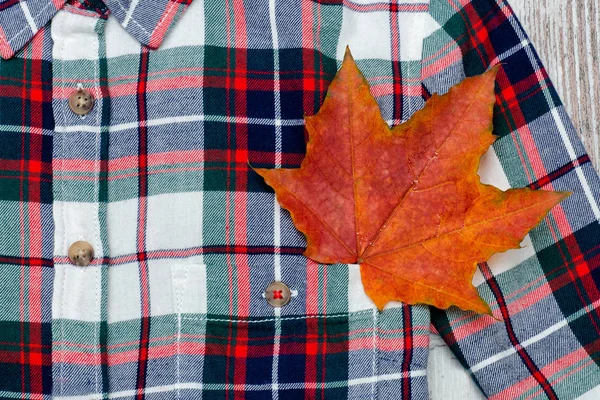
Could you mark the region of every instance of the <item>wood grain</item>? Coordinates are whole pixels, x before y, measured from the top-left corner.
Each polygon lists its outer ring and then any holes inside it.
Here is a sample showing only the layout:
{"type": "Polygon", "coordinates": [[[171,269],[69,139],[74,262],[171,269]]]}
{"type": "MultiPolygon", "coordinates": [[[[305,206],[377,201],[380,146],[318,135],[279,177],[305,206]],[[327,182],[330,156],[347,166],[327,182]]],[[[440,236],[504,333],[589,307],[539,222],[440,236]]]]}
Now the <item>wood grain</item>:
{"type": "MultiPolygon", "coordinates": [[[[598,63],[600,56],[600,36],[598,30],[600,23],[600,0],[508,0],[527,33],[577,130],[596,169],[600,166],[599,123],[600,80],[598,63]]],[[[464,369],[455,358],[439,336],[433,334],[431,338],[428,369],[429,395],[432,400],[480,400],[485,398],[464,369]]]]}
{"type": "Polygon", "coordinates": [[[598,120],[599,113],[598,104],[600,100],[600,82],[598,62],[600,55],[600,37],[598,31],[600,20],[600,0],[509,0],[517,17],[523,25],[548,72],[549,76],[558,92],[569,115],[573,121],[596,168],[600,165],[600,152],[598,132],[599,125],[598,120]]]}

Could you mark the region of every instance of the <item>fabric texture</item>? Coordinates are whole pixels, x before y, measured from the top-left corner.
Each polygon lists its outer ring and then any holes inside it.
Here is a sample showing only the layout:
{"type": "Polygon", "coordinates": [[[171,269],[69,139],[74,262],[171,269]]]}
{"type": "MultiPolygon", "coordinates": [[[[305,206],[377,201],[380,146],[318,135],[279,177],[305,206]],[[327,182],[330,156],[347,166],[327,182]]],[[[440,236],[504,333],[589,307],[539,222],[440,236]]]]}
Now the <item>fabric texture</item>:
{"type": "MultiPolygon", "coordinates": [[[[78,2],[70,2],[72,7],[95,12],[100,15],[106,15],[109,9],[129,34],[136,38],[142,43],[153,49],[158,48],[167,32],[178,20],[192,0],[130,0],[109,0],[105,3],[99,0],[82,0],[78,2]]],[[[5,0],[0,3],[0,57],[7,59],[29,42],[36,33],[49,22],[52,17],[63,7],[65,0],[5,0]]]]}
{"type": "Polygon", "coordinates": [[[426,399],[428,395],[426,367],[431,323],[488,398],[501,399],[573,399],[583,395],[600,397],[600,274],[599,179],[533,47],[505,0],[356,1],[348,0],[132,0],[0,1],[0,197],[0,398],[61,399],[221,399],[225,398],[426,399]],[[306,150],[303,116],[317,112],[348,44],[389,125],[405,122],[433,92],[443,93],[463,79],[501,63],[497,81],[493,132],[500,137],[482,160],[481,179],[502,188],[521,187],[575,192],[524,239],[523,248],[498,255],[479,267],[474,283],[499,320],[455,309],[445,310],[391,303],[380,313],[363,292],[358,264],[317,264],[302,255],[306,242],[264,181],[248,166],[298,168],[306,150]],[[262,294],[272,281],[284,281],[292,290],[292,301],[281,309],[269,307],[262,294]],[[68,97],[82,87],[95,97],[94,109],[82,118],[68,110],[68,97]],[[83,239],[94,247],[94,259],[86,268],[73,265],[67,256],[70,244],[83,239]]]}

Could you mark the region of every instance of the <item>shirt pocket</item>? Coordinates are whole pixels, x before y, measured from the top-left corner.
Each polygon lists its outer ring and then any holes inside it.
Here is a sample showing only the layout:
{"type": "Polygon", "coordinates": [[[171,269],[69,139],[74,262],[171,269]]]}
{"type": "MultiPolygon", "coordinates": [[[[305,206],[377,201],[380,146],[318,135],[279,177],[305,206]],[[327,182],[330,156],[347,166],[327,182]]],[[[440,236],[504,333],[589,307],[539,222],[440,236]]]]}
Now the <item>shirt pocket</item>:
{"type": "Polygon", "coordinates": [[[274,310],[261,295],[271,279],[266,274],[259,284],[261,272],[273,269],[273,264],[250,262],[252,277],[258,279],[248,293],[240,290],[238,305],[228,297],[222,301],[228,306],[223,308],[212,305],[218,298],[215,288],[220,284],[226,294],[230,284],[221,276],[228,266],[217,258],[209,259],[206,263],[172,264],[171,269],[174,318],[175,378],[178,398],[196,398],[201,394],[212,398],[224,398],[231,394],[270,399],[274,391],[282,398],[389,398],[409,382],[421,388],[426,384],[425,372],[427,359],[429,316],[427,307],[406,307],[396,303],[382,313],[375,309],[355,282],[358,266],[349,264],[319,265],[298,254],[292,260],[283,260],[285,278],[288,266],[306,264],[304,271],[307,280],[282,279],[295,294],[289,305],[274,310]],[[330,296],[325,302],[310,296],[314,283],[321,289],[313,296],[330,296]]]}

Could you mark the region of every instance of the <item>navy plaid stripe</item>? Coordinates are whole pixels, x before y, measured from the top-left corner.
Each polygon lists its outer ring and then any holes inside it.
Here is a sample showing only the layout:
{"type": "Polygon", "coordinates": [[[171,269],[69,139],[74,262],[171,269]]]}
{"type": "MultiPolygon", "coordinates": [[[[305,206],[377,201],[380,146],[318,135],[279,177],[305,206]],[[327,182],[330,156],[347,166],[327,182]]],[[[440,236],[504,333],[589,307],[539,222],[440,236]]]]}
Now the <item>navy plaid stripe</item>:
{"type": "Polygon", "coordinates": [[[558,399],[557,395],[550,384],[546,376],[542,373],[540,369],[534,362],[526,349],[522,347],[520,341],[517,336],[511,321],[511,317],[506,305],[502,291],[494,277],[490,275],[486,280],[487,283],[492,290],[497,301],[503,318],[507,333],[513,346],[516,348],[519,355],[532,375],[540,385],[549,399],[554,400],[558,399]]]}
{"type": "Polygon", "coordinates": [[[573,171],[574,169],[591,162],[590,158],[587,154],[583,154],[574,161],[565,164],[559,168],[553,171],[549,174],[528,185],[529,188],[534,189],[540,189],[552,182],[560,178],[573,171]]]}

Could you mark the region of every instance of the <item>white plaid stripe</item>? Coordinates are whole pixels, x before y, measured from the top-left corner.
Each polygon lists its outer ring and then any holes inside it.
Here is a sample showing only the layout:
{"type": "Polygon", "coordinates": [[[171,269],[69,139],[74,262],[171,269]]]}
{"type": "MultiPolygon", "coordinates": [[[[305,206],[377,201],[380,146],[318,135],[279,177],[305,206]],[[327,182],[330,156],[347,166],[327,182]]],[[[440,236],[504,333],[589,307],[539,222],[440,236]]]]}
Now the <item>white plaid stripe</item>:
{"type": "MultiPolygon", "coordinates": [[[[54,251],[55,269],[53,311],[53,364],[54,390],[59,396],[101,394],[103,390],[100,353],[100,323],[105,320],[103,302],[106,295],[103,281],[106,267],[97,262],[109,253],[105,245],[101,231],[99,189],[100,132],[94,133],[91,140],[85,141],[93,145],[86,157],[94,164],[91,191],[86,193],[75,192],[62,183],[68,179],[60,175],[64,168],[68,149],[82,145],[77,132],[55,132],[53,162],[55,199],[62,199],[54,202],[55,247],[54,251]],[[96,263],[84,268],[74,266],[68,259],[68,251],[71,244],[79,240],[86,240],[93,246],[96,263]],[[82,364],[74,363],[67,354],[72,343],[86,343],[87,348],[81,349],[79,357],[82,364]],[[77,379],[70,378],[74,374],[78,375],[77,379]],[[81,202],[73,201],[81,198],[81,202]]],[[[76,83],[79,78],[86,82],[85,87],[97,100],[102,98],[99,86],[98,60],[100,56],[101,40],[95,31],[102,20],[61,10],[54,17],[52,26],[54,73],[56,77],[65,76],[65,61],[70,60],[92,60],[92,71],[87,71],[89,64],[83,61],[84,74],[91,76],[93,80],[85,80],[86,76],[72,76],[76,83]]],[[[78,125],[84,119],[67,110],[67,97],[84,84],[73,83],[70,87],[55,85],[53,93],[53,107],[57,127],[78,125]]],[[[93,111],[85,117],[86,123],[100,126],[103,102],[96,100],[93,111]]]]}

